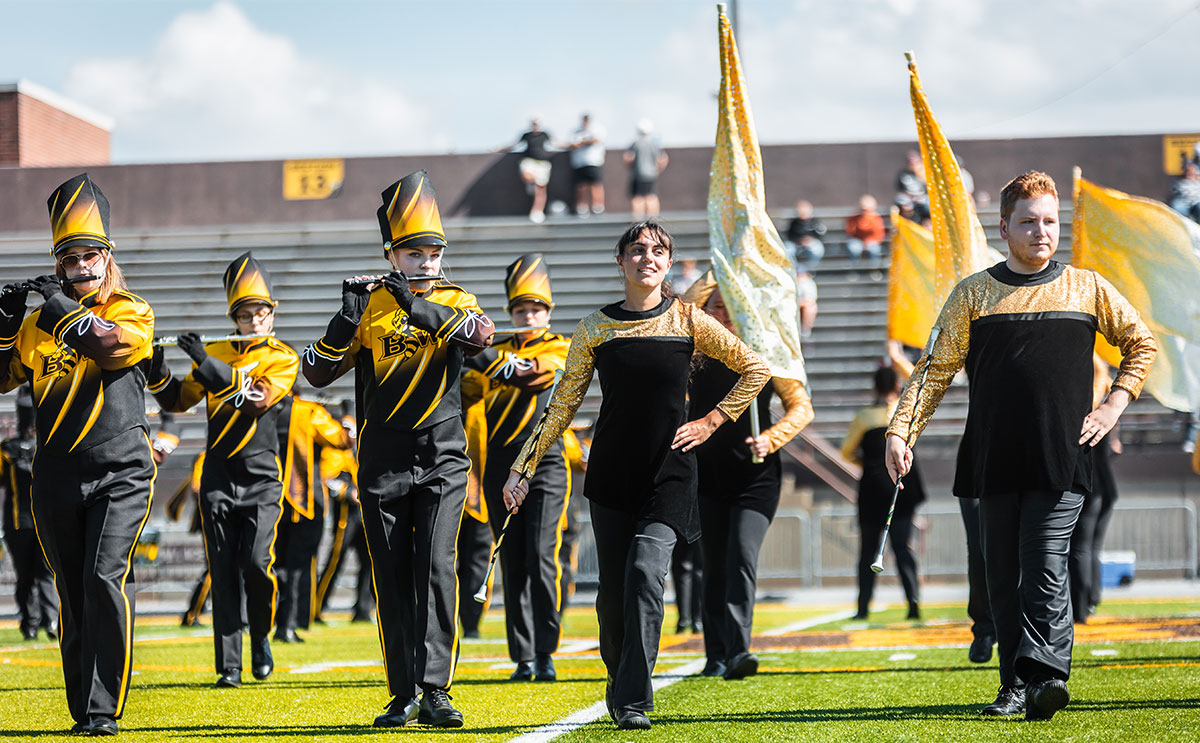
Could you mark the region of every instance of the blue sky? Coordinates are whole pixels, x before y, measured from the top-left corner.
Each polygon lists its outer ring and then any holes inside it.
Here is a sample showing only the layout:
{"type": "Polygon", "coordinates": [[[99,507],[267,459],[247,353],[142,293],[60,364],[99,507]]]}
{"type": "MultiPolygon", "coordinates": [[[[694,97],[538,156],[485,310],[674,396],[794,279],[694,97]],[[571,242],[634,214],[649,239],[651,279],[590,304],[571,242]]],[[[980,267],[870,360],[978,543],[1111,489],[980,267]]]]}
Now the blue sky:
{"type": "MultiPolygon", "coordinates": [[[[610,146],[626,146],[639,119],[651,118],[666,145],[707,144],[713,136],[718,78],[714,3],[707,0],[495,1],[123,0],[0,0],[0,81],[30,80],[114,117],[113,158],[120,162],[483,151],[515,139],[532,113],[539,114],[552,134],[565,140],[584,109],[608,127],[610,146]]],[[[1200,16],[1195,0],[1004,0],[741,0],[739,39],[760,139],[765,143],[911,139],[915,137],[902,52],[914,48],[930,101],[951,138],[1147,132],[1188,132],[1200,129],[1200,96],[1195,95],[1195,40],[1200,37],[1200,16]]]]}

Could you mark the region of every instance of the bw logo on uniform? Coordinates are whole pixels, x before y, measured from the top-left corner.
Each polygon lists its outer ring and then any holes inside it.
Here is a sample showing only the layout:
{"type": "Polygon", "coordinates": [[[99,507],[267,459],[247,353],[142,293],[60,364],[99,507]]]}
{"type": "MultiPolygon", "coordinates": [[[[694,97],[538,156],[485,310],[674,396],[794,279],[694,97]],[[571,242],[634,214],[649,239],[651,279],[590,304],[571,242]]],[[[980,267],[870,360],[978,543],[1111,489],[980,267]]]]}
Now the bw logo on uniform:
{"type": "Polygon", "coordinates": [[[42,367],[39,378],[51,376],[65,376],[70,374],[78,362],[79,358],[75,351],[69,347],[60,347],[57,352],[42,356],[42,367]]]}
{"type": "Polygon", "coordinates": [[[405,361],[415,355],[419,350],[432,344],[434,339],[427,331],[405,327],[403,333],[402,331],[380,337],[381,348],[380,361],[387,360],[399,356],[401,361],[405,361]]]}

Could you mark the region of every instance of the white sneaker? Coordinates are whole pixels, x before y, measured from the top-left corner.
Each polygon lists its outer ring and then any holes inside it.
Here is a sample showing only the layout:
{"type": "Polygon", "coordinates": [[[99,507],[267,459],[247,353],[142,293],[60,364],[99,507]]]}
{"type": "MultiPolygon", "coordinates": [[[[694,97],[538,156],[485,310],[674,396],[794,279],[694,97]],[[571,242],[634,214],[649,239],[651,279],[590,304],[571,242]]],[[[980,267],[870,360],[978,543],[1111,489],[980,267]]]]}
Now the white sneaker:
{"type": "Polygon", "coordinates": [[[530,221],[536,224],[544,223],[546,218],[544,212],[538,211],[528,213],[530,221]]]}

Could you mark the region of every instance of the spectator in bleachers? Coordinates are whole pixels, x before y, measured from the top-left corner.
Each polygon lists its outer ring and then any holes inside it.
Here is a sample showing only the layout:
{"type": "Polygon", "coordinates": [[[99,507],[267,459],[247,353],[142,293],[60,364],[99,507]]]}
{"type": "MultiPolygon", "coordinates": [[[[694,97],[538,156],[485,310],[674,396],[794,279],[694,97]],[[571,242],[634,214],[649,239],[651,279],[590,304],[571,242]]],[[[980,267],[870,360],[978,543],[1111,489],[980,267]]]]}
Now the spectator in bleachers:
{"type": "Polygon", "coordinates": [[[551,151],[552,143],[550,135],[541,129],[539,118],[535,116],[531,118],[529,130],[523,133],[514,146],[496,148],[496,152],[515,150],[523,145],[525,156],[519,161],[519,172],[528,192],[533,198],[528,218],[537,224],[545,221],[545,207],[547,195],[547,187],[551,172],[551,151]]]}
{"type": "Polygon", "coordinates": [[[796,216],[789,223],[786,234],[786,240],[793,254],[797,266],[805,265],[814,269],[825,254],[825,248],[821,239],[825,234],[827,229],[823,222],[813,215],[813,206],[808,200],[800,200],[795,204],[796,216]]]}
{"type": "Polygon", "coordinates": [[[570,160],[573,171],[576,195],[576,213],[581,217],[590,214],[602,214],[605,209],[604,203],[603,170],[605,159],[605,129],[591,120],[590,115],[585,113],[582,117],[580,126],[574,134],[570,147],[570,160]]]}
{"type": "Polygon", "coordinates": [[[653,123],[647,119],[641,119],[637,125],[637,137],[625,154],[624,161],[631,166],[631,181],[630,190],[631,204],[634,220],[657,216],[660,211],[660,204],[656,189],[658,177],[668,164],[669,158],[657,137],[653,136],[653,123]]]}
{"type": "Polygon", "coordinates": [[[1169,205],[1175,211],[1195,221],[1200,222],[1200,167],[1190,161],[1184,167],[1183,176],[1172,186],[1169,198],[1169,205]]]}
{"type": "Polygon", "coordinates": [[[671,285],[681,291],[685,291],[701,278],[702,274],[696,259],[682,259],[678,262],[671,272],[671,285]]]}
{"type": "MultiPolygon", "coordinates": [[[[881,257],[881,245],[886,235],[886,231],[882,217],[877,212],[877,200],[867,193],[861,197],[859,203],[859,212],[846,220],[845,227],[847,238],[847,249],[853,258],[861,259],[865,253],[875,262],[881,257]]],[[[883,278],[877,270],[873,272],[873,278],[883,278]]]]}
{"type": "Polygon", "coordinates": [[[906,196],[911,200],[918,215],[917,221],[923,221],[929,217],[929,209],[926,179],[923,163],[919,152],[913,150],[906,153],[906,164],[896,175],[897,204],[900,204],[899,196],[906,196]]]}

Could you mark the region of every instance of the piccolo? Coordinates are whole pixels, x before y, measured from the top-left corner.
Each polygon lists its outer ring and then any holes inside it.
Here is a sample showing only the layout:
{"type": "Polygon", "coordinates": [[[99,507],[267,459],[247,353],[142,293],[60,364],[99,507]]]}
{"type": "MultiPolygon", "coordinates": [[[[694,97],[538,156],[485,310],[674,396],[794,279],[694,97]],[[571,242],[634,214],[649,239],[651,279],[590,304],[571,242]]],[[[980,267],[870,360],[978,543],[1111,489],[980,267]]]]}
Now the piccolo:
{"type": "MultiPolygon", "coordinates": [[[[206,344],[224,341],[235,341],[259,339],[270,337],[274,337],[275,333],[270,333],[248,334],[243,335],[239,334],[234,334],[223,336],[201,336],[200,340],[206,344]]],[[[166,336],[154,340],[152,345],[157,346],[178,346],[178,336],[166,336]]]]}
{"type": "MultiPolygon", "coordinates": [[[[0,291],[0,296],[5,296],[12,293],[22,291],[28,292],[32,290],[29,281],[15,282],[4,286],[0,291]]],[[[103,277],[91,275],[86,275],[77,277],[60,279],[60,283],[64,285],[68,285],[90,281],[97,280],[103,277]]]]}
{"type": "MultiPolygon", "coordinates": [[[[366,286],[372,284],[379,284],[387,274],[378,274],[380,275],[370,276],[363,278],[347,279],[347,283],[355,287],[366,286]]],[[[442,274],[427,276],[411,276],[407,277],[410,282],[429,281],[443,280],[446,277],[442,274]]]]}

